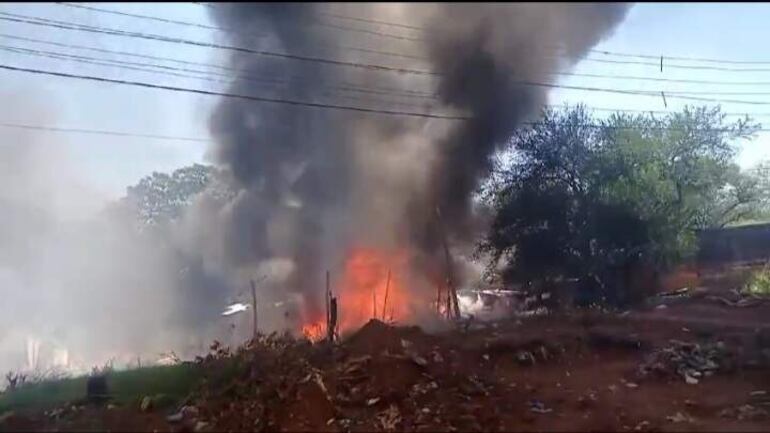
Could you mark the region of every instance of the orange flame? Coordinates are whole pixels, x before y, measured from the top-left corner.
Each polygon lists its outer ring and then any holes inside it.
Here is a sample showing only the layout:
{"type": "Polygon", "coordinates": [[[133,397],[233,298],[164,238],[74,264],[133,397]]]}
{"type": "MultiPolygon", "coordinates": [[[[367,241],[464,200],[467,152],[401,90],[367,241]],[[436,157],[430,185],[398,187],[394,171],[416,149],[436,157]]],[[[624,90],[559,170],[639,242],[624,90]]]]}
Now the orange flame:
{"type": "MultiPolygon", "coordinates": [[[[412,301],[404,283],[407,277],[407,256],[405,252],[389,252],[368,248],[357,248],[352,251],[345,262],[343,275],[337,284],[332,283],[332,293],[338,300],[338,331],[342,333],[360,327],[373,318],[384,321],[402,321],[409,320],[412,301]]],[[[312,341],[317,341],[325,337],[326,331],[325,319],[310,319],[302,327],[302,334],[312,341]]]]}
{"type": "Polygon", "coordinates": [[[302,326],[302,333],[304,337],[311,341],[319,341],[326,337],[325,332],[326,325],[324,320],[320,320],[313,323],[307,324],[302,326]]]}

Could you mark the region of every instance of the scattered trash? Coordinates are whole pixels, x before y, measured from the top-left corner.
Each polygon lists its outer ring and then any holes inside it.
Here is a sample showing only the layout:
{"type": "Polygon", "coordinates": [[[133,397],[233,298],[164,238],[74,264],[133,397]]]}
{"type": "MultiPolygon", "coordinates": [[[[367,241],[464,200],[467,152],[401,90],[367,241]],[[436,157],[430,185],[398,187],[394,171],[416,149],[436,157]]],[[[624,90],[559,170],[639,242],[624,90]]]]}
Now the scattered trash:
{"type": "Polygon", "coordinates": [[[184,419],[184,415],[180,410],[180,412],[170,415],[166,417],[166,420],[171,423],[176,423],[180,422],[184,419]]]}
{"type": "Polygon", "coordinates": [[[687,287],[682,287],[682,288],[668,292],[660,293],[657,295],[660,297],[680,297],[687,294],[688,293],[690,289],[687,287]]]}
{"type": "Polygon", "coordinates": [[[665,418],[669,421],[676,423],[684,423],[682,422],[693,423],[694,419],[688,415],[684,414],[680,412],[678,412],[672,416],[668,416],[665,418]]]}
{"type": "Polygon", "coordinates": [[[717,371],[729,364],[730,355],[722,342],[703,345],[675,340],[670,340],[670,345],[657,350],[650,354],[640,366],[638,372],[639,377],[645,377],[651,374],[655,374],[663,376],[679,376],[688,384],[699,384],[699,378],[713,375],[717,371]]]}
{"type": "Polygon", "coordinates": [[[410,358],[413,362],[419,366],[424,367],[428,365],[428,364],[427,360],[426,360],[420,356],[415,354],[412,354],[410,358]]]}
{"type": "Polygon", "coordinates": [[[625,385],[628,388],[633,389],[638,388],[638,384],[631,382],[626,382],[625,385]]]}
{"type": "Polygon", "coordinates": [[[397,407],[394,405],[390,405],[388,409],[378,414],[377,418],[381,425],[384,430],[389,431],[396,430],[397,426],[401,421],[401,417],[397,407]]]}
{"type": "Polygon", "coordinates": [[[720,417],[727,418],[734,418],[742,421],[745,420],[754,421],[763,420],[768,418],[768,412],[764,410],[748,404],[746,404],[735,408],[729,408],[722,410],[719,414],[720,417]]]}
{"type": "Polygon", "coordinates": [[[242,312],[247,310],[251,307],[249,305],[241,303],[236,303],[234,304],[228,305],[225,310],[220,314],[223,316],[228,316],[242,312]]]}
{"type": "Polygon", "coordinates": [[[140,403],[140,409],[142,412],[146,412],[152,408],[152,398],[148,396],[144,396],[140,403]]]}
{"type": "Polygon", "coordinates": [[[183,406],[180,412],[185,416],[188,417],[194,417],[198,416],[199,412],[198,408],[195,406],[183,406]]]}
{"type": "Polygon", "coordinates": [[[366,403],[367,406],[372,406],[374,405],[380,401],[380,397],[376,397],[367,400],[366,403]]]}
{"type": "Polygon", "coordinates": [[[539,413],[543,414],[552,412],[553,410],[549,408],[545,408],[547,407],[541,402],[537,400],[531,400],[529,403],[531,412],[539,413]]]}
{"type": "Polygon", "coordinates": [[[536,360],[534,356],[531,352],[527,351],[519,351],[516,356],[517,361],[522,364],[527,365],[532,365],[536,364],[536,360]]]}

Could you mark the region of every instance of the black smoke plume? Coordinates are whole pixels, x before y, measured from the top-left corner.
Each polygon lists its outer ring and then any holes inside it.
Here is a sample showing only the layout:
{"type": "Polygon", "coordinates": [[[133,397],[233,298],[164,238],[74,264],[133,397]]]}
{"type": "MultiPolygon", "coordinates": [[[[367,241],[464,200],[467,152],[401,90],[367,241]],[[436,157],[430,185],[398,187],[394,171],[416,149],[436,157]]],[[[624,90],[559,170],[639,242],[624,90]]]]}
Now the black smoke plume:
{"type": "Polygon", "coordinates": [[[472,195],[490,168],[490,157],[522,122],[535,115],[546,101],[547,89],[533,84],[556,82],[556,73],[568,70],[623,20],[628,8],[625,4],[406,4],[240,3],[211,6],[212,16],[218,26],[227,29],[226,42],[239,47],[356,63],[435,72],[439,75],[403,73],[246,53],[234,53],[228,62],[239,71],[228,91],[232,93],[396,111],[431,112],[468,117],[461,121],[356,112],[334,109],[221,99],[209,125],[217,143],[213,151],[216,161],[230,170],[240,190],[238,198],[220,213],[225,225],[221,237],[221,260],[237,269],[249,269],[269,259],[289,258],[294,268],[281,287],[307,296],[310,306],[323,304],[312,300],[322,292],[324,270],[338,266],[352,246],[364,244],[380,247],[407,246],[414,254],[414,269],[435,267],[442,257],[441,238],[445,232],[455,244],[467,241],[472,233],[472,195]],[[340,90],[340,86],[435,93],[434,101],[382,93],[364,95],[340,90]],[[328,13],[405,23],[416,28],[404,28],[341,20],[328,13]],[[365,52],[354,48],[382,51],[392,54],[365,52]]]}

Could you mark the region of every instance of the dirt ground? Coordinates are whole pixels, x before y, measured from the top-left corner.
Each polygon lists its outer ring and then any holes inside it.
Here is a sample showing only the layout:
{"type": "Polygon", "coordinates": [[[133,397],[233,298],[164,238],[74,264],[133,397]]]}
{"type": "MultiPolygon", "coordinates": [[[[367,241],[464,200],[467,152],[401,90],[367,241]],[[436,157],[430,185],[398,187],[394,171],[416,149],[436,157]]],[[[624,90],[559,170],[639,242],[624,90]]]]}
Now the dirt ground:
{"type": "Polygon", "coordinates": [[[391,327],[375,320],[335,347],[267,338],[231,356],[221,354],[201,363],[202,368],[216,370],[235,365],[232,379],[216,379],[215,373],[190,400],[183,419],[167,420],[168,412],[143,412],[136,408],[85,408],[56,419],[42,413],[16,413],[0,421],[0,431],[36,430],[185,431],[240,431],[263,430],[302,431],[533,431],[770,431],[770,302],[737,306],[725,289],[693,291],[684,297],[662,298],[643,309],[622,313],[584,312],[480,323],[430,336],[416,327],[391,327]],[[651,363],[660,352],[682,358],[679,347],[697,354],[678,360],[679,364],[651,363]],[[709,364],[702,376],[695,365],[709,364]]]}

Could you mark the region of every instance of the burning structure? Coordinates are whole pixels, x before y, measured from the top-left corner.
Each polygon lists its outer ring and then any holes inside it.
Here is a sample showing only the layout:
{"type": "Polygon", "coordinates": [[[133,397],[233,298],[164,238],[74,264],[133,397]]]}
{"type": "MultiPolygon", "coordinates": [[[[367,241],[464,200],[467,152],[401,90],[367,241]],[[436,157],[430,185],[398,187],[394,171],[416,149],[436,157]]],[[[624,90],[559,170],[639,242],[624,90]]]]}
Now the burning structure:
{"type": "Polygon", "coordinates": [[[490,158],[520,124],[535,115],[546,100],[546,90],[558,74],[572,66],[623,19],[628,7],[622,4],[333,4],[334,13],[410,24],[373,31],[347,22],[344,26],[325,22],[330,4],[234,4],[211,6],[213,21],[226,30],[227,44],[241,48],[227,61],[239,71],[227,92],[303,103],[263,103],[227,98],[221,100],[210,120],[210,130],[217,143],[210,151],[214,160],[229,171],[239,193],[225,208],[200,206],[207,212],[206,258],[244,280],[277,259],[292,263],[284,278],[271,284],[272,292],[288,291],[302,295],[303,303],[296,327],[310,330],[324,320],[324,271],[332,270],[332,286],[339,297],[341,331],[359,326],[373,316],[402,321],[434,313],[437,287],[456,284],[464,276],[449,264],[449,250],[468,245],[478,224],[473,204],[473,193],[490,170],[490,158]],[[392,96],[421,100],[420,110],[404,110],[392,96]]]}

